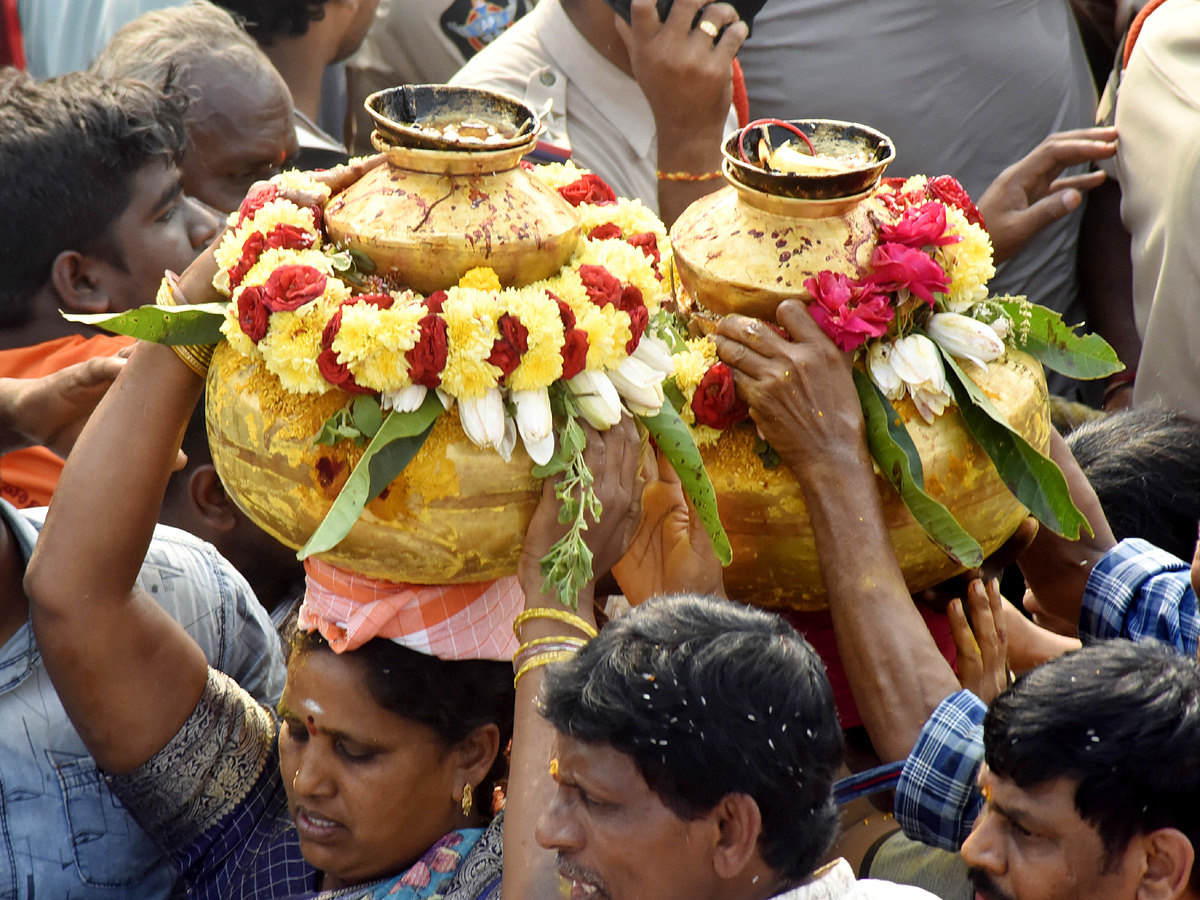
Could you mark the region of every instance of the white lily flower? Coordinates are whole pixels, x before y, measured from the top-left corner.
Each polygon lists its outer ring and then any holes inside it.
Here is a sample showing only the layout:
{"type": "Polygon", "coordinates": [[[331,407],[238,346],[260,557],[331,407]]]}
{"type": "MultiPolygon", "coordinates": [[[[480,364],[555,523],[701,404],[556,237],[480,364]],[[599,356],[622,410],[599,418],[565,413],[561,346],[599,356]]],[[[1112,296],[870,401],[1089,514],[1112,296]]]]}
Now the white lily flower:
{"type": "Polygon", "coordinates": [[[516,424],[526,450],[535,463],[540,465],[548,462],[553,453],[554,447],[553,419],[548,391],[543,389],[512,392],[512,399],[516,408],[516,424]]]}
{"type": "Polygon", "coordinates": [[[413,412],[420,408],[428,392],[426,387],[414,384],[401,389],[382,392],[380,400],[381,408],[385,410],[393,409],[402,412],[413,412]]]}
{"type": "Polygon", "coordinates": [[[981,367],[986,367],[986,363],[998,358],[1004,354],[1005,345],[993,327],[987,323],[956,313],[949,312],[932,315],[926,329],[928,337],[953,357],[966,359],[981,367]]]}
{"type": "Polygon", "coordinates": [[[662,377],[668,377],[674,373],[674,363],[668,345],[661,339],[645,333],[634,351],[631,357],[662,373],[662,377]]]}
{"type": "Polygon", "coordinates": [[[619,422],[622,412],[620,396],[610,380],[604,373],[585,369],[565,383],[574,395],[580,412],[589,423],[598,430],[606,430],[619,422]]]}
{"type": "Polygon", "coordinates": [[[503,434],[500,443],[496,448],[498,453],[506,464],[511,461],[512,452],[516,445],[518,431],[517,426],[513,418],[505,411],[503,414],[503,434]]]}
{"type": "Polygon", "coordinates": [[[631,403],[656,412],[662,407],[664,400],[662,385],[663,375],[661,371],[650,366],[633,357],[628,357],[615,369],[609,370],[606,374],[621,396],[631,403]]]}
{"type": "Polygon", "coordinates": [[[892,363],[893,350],[891,342],[876,341],[869,346],[866,357],[868,374],[877,387],[891,400],[901,399],[905,392],[905,384],[896,371],[892,363]]]}
{"type": "Polygon", "coordinates": [[[460,422],[469,439],[481,449],[499,449],[505,437],[505,415],[503,401],[498,388],[490,388],[482,398],[462,399],[458,402],[460,422]]]}
{"type": "Polygon", "coordinates": [[[919,334],[912,334],[893,341],[890,362],[895,373],[904,383],[919,413],[926,422],[931,424],[952,400],[947,383],[943,365],[938,348],[929,338],[919,334]]]}

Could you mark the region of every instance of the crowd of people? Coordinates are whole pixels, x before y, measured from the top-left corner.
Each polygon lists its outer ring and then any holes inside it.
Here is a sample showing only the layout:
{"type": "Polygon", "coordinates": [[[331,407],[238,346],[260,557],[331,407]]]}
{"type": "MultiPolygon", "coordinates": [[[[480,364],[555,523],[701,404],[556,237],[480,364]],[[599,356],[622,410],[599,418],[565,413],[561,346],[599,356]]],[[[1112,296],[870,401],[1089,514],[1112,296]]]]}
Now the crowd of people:
{"type": "MultiPolygon", "coordinates": [[[[0,0],[0,322],[0,898],[513,898],[893,900],[1171,900],[1200,897],[1200,548],[1200,365],[1186,293],[1200,281],[1192,234],[1192,136],[1200,127],[1189,40],[1197,28],[1189,1],[981,0],[957,10],[919,0],[868,8],[841,0],[455,0],[442,4],[379,0],[0,0]],[[555,478],[547,479],[520,553],[515,638],[440,656],[403,638],[371,637],[346,650],[319,630],[305,592],[322,589],[288,549],[255,527],[225,490],[208,454],[198,362],[170,346],[101,334],[60,314],[118,312],[154,302],[162,281],[176,303],[220,303],[215,253],[223,222],[258,184],[298,166],[336,195],[378,164],[360,108],[371,89],[418,81],[505,90],[532,105],[546,123],[534,159],[571,159],[670,222],[720,184],[722,138],[754,117],[821,117],[864,122],[893,136],[899,150],[892,174],[954,174],[977,198],[999,265],[992,293],[1023,294],[1108,339],[1127,368],[1098,385],[1052,379],[1058,413],[1049,451],[1091,528],[1072,541],[1028,521],[983,567],[914,598],[890,539],[850,362],[796,299],[779,305],[776,324],[731,314],[712,336],[760,435],[797,479],[809,514],[829,605],[820,618],[786,618],[739,604],[677,479],[650,462],[632,417],[588,434],[584,454],[604,514],[583,532],[593,569],[568,610],[543,580],[541,560],[564,535],[555,478]]],[[[307,208],[320,200],[277,178],[273,190],[307,208]]]]}

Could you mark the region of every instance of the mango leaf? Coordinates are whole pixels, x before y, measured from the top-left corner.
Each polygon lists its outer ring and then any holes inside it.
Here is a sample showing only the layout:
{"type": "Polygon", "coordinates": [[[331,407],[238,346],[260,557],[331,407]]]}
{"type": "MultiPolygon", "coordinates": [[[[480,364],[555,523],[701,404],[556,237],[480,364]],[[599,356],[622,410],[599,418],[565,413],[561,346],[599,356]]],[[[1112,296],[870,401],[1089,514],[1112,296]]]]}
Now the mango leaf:
{"type": "Polygon", "coordinates": [[[1003,416],[950,355],[943,352],[947,379],[967,428],[992,461],[1005,484],[1017,499],[1044,525],[1054,532],[1071,540],[1078,540],[1081,528],[1091,533],[1090,525],[1071,500],[1065,478],[1056,464],[1031,445],[1009,425],[1003,416]]]}
{"type": "Polygon", "coordinates": [[[364,435],[370,438],[374,437],[382,426],[384,419],[384,415],[378,397],[374,395],[358,395],[351,402],[351,414],[354,427],[364,435]]]}
{"type": "Polygon", "coordinates": [[[732,549],[727,535],[719,519],[715,491],[705,469],[698,449],[687,426],[672,403],[667,399],[656,416],[638,416],[680,478],[682,486],[705,527],[717,557],[724,567],[732,562],[732,549]]]}
{"type": "Polygon", "coordinates": [[[982,564],[983,554],[981,546],[958,522],[947,508],[923,491],[923,470],[918,452],[900,417],[887,398],[863,371],[853,369],[853,378],[865,419],[868,448],[883,474],[895,488],[908,509],[932,541],[951,557],[965,567],[972,568],[982,564]]]}
{"type": "Polygon", "coordinates": [[[1125,368],[1110,345],[1095,333],[1081,335],[1063,321],[1059,313],[1021,299],[999,298],[994,301],[1014,321],[1012,339],[1016,346],[1038,359],[1045,367],[1074,378],[1087,380],[1106,377],[1125,368]]]}
{"type": "Polygon", "coordinates": [[[301,559],[333,548],[346,536],[362,514],[365,505],[377,497],[403,470],[423,445],[444,407],[431,390],[420,408],[410,413],[391,411],[367,447],[327,514],[297,556],[301,559]]]}
{"type": "Polygon", "coordinates": [[[63,313],[63,317],[69,321],[96,326],[108,331],[156,343],[171,345],[207,345],[219,343],[223,338],[220,328],[225,316],[226,302],[167,308],[151,305],[143,306],[120,313],[74,314],[63,313]]]}

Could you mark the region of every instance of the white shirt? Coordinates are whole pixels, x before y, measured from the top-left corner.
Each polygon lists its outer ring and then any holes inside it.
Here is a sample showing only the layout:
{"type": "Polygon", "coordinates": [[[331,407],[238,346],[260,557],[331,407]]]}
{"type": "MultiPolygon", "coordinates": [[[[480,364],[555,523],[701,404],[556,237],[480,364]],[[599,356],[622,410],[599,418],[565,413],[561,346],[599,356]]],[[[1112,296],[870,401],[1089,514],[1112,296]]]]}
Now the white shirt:
{"type": "Polygon", "coordinates": [[[839,859],[818,870],[807,883],[775,896],[771,900],[931,900],[936,896],[920,888],[881,880],[855,878],[852,868],[846,860],[839,859]]]}

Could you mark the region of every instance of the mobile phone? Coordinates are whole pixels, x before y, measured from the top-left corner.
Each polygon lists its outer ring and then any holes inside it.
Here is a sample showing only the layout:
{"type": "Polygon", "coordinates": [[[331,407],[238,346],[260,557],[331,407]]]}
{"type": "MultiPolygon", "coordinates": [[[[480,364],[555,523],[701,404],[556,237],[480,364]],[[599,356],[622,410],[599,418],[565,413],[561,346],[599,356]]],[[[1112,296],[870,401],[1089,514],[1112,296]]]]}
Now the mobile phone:
{"type": "MultiPolygon", "coordinates": [[[[737,11],[741,20],[752,30],[754,18],[765,4],[766,0],[722,0],[733,6],[737,11]]],[[[606,0],[604,1],[628,23],[631,18],[631,0],[606,0]]],[[[666,21],[673,4],[673,0],[657,0],[657,10],[660,21],[666,21]]],[[[703,7],[697,15],[697,21],[703,12],[703,7]]],[[[692,22],[694,28],[697,22],[692,22]]]]}

